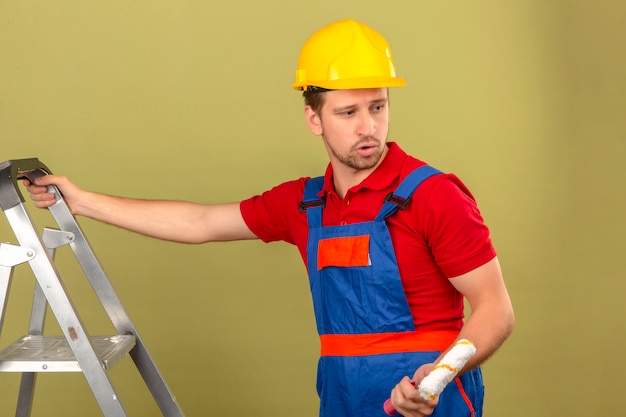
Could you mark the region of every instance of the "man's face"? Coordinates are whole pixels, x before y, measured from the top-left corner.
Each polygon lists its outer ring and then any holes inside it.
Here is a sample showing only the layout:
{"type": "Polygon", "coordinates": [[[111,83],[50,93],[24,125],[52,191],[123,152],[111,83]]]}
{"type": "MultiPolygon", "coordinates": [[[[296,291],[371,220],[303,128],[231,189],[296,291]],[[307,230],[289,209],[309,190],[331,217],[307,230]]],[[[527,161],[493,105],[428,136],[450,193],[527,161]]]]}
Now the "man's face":
{"type": "Polygon", "coordinates": [[[334,168],[348,168],[356,171],[373,170],[380,162],[387,149],[385,145],[389,128],[388,93],[387,88],[373,89],[336,90],[325,93],[325,100],[319,114],[315,114],[309,107],[305,109],[308,124],[313,133],[322,137],[334,168]]]}

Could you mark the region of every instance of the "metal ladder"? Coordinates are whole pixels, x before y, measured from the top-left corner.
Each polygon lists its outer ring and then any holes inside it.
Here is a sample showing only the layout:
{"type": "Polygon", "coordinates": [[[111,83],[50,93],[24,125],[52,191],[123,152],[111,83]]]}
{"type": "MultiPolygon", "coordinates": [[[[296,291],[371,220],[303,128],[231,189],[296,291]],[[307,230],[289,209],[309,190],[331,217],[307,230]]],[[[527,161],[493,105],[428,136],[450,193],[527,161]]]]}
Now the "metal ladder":
{"type": "Polygon", "coordinates": [[[22,372],[22,376],[16,410],[16,417],[29,417],[31,412],[37,372],[82,372],[105,416],[125,417],[127,414],[107,372],[129,353],[164,417],[175,417],[184,415],[120,301],[59,190],[54,186],[48,187],[48,191],[54,193],[57,201],[49,210],[58,225],[58,229],[44,228],[43,233],[38,234],[24,205],[24,199],[18,187],[18,180],[26,178],[31,181],[40,176],[51,174],[50,170],[36,158],[5,161],[0,164],[0,204],[20,245],[0,243],[0,334],[2,330],[13,271],[16,266],[28,262],[36,278],[34,297],[28,333],[0,351],[0,372],[22,372]],[[112,336],[90,336],[87,331],[66,291],[54,262],[54,251],[67,243],[70,247],[117,333],[112,336]],[[43,336],[43,330],[47,306],[49,305],[62,331],[64,336],[43,336]]]}

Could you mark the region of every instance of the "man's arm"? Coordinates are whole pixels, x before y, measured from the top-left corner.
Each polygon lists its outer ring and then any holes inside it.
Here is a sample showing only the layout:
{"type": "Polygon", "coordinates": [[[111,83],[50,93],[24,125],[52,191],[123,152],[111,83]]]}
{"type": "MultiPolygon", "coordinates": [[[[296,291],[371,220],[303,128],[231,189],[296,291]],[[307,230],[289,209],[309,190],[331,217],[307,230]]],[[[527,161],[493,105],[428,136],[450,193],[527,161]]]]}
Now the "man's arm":
{"type": "Polygon", "coordinates": [[[471,308],[470,315],[460,332],[459,339],[467,339],[475,344],[477,351],[473,358],[466,365],[467,370],[479,365],[491,356],[511,334],[515,321],[513,309],[510,298],[503,279],[498,257],[465,274],[449,279],[455,287],[467,299],[471,308]]]}
{"type": "MultiPolygon", "coordinates": [[[[476,346],[476,353],[467,363],[464,370],[469,370],[479,365],[491,356],[502,344],[512,332],[515,320],[511,301],[505,286],[499,262],[497,257],[485,264],[465,274],[450,279],[455,288],[465,296],[469,303],[472,311],[457,338],[470,340],[476,346]]],[[[404,417],[419,417],[432,414],[439,400],[427,400],[421,397],[416,387],[432,368],[435,364],[425,364],[416,371],[411,381],[407,376],[391,391],[391,403],[404,417]]],[[[441,359],[442,354],[435,363],[441,359]]]]}
{"type": "Polygon", "coordinates": [[[47,192],[46,186],[55,184],[74,215],[84,216],[155,238],[186,243],[201,243],[213,241],[223,241],[252,239],[256,238],[244,222],[239,207],[239,203],[232,203],[212,205],[206,205],[182,201],[130,199],[91,192],[81,189],[64,176],[46,175],[35,180],[35,185],[25,180],[26,185],[36,206],[40,208],[47,208],[55,203],[53,194],[47,192]]]}

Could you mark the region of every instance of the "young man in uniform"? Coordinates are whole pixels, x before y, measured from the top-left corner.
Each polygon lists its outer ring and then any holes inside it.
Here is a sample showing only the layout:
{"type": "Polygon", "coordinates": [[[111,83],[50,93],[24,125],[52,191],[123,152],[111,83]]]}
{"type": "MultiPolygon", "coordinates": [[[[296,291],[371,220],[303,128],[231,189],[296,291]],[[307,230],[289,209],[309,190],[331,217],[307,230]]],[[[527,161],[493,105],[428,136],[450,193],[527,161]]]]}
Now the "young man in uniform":
{"type": "Polygon", "coordinates": [[[55,202],[45,186],[55,183],[74,213],[157,238],[188,243],[257,239],[267,242],[282,240],[296,245],[307,267],[321,345],[317,388],[321,399],[320,416],[384,416],[383,403],[388,397],[399,414],[414,417],[428,415],[451,417],[482,416],[483,384],[479,365],[497,350],[511,332],[515,318],[488,230],[469,191],[456,176],[440,172],[404,152],[396,143],[386,141],[389,127],[389,87],[405,86],[405,81],[397,76],[388,44],[379,33],[358,22],[346,19],[321,28],[305,44],[300,55],[294,88],[304,91],[306,121],[312,133],[321,138],[331,160],[323,177],[292,180],[239,203],[205,205],[180,201],[151,201],[109,196],[83,190],[64,177],[50,175],[38,178],[33,186],[26,183],[37,206],[46,208],[55,202]],[[454,342],[462,338],[472,341],[478,350],[459,376],[434,400],[424,400],[415,387],[454,342]],[[472,312],[464,322],[464,297],[469,303],[472,312]]]}

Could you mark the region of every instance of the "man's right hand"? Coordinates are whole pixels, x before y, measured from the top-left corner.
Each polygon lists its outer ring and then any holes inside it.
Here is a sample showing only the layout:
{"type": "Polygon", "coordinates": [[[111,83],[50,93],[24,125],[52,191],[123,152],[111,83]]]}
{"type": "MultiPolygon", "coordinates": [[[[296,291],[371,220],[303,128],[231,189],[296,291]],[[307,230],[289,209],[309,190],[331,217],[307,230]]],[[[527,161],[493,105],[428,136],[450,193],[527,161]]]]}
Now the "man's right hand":
{"type": "Polygon", "coordinates": [[[59,189],[70,209],[72,208],[72,202],[81,191],[79,188],[66,177],[62,176],[48,175],[36,178],[34,184],[25,178],[24,185],[27,189],[36,207],[41,208],[46,208],[55,204],[55,197],[53,193],[48,192],[47,187],[49,185],[55,185],[59,189]]]}

